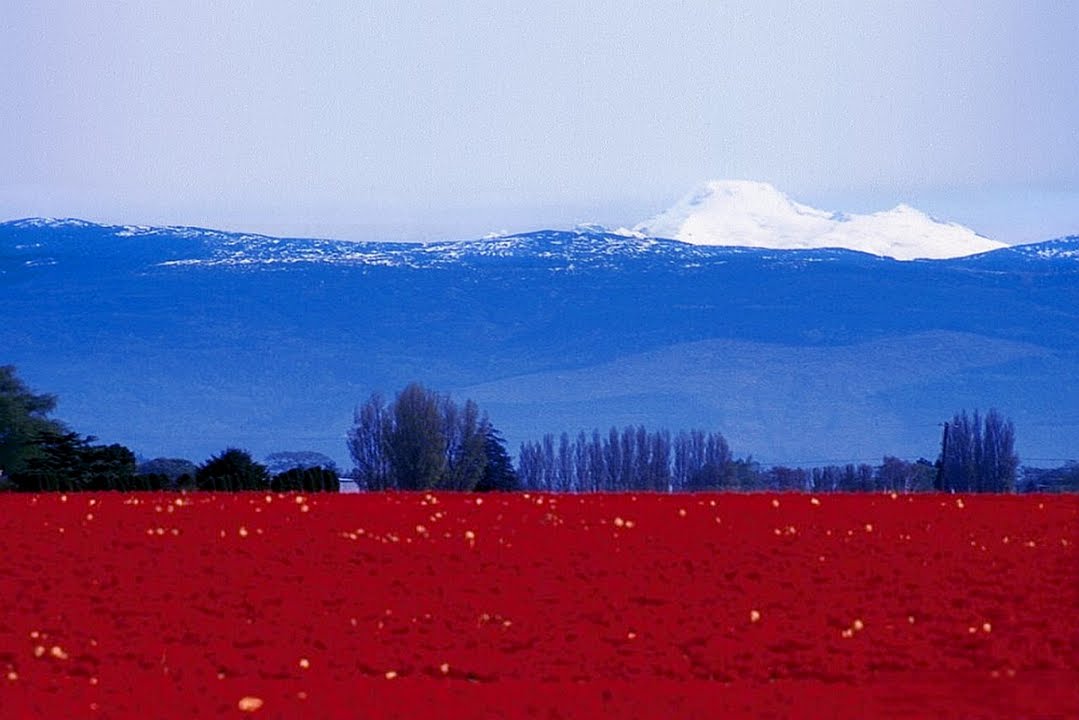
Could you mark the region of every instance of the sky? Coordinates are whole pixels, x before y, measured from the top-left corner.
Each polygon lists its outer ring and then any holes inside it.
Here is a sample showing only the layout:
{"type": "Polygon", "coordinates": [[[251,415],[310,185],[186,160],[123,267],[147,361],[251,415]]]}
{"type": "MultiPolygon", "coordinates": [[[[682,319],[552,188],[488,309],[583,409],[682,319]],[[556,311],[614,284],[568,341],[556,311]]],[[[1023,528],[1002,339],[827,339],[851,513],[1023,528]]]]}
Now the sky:
{"type": "Polygon", "coordinates": [[[720,2],[716,0],[545,2],[538,0],[271,2],[184,1],[141,3],[14,0],[5,4],[0,48],[0,220],[31,216],[72,217],[123,224],[184,224],[276,234],[370,240],[452,239],[589,222],[628,226],[651,217],[709,178],[768,181],[798,201],[829,210],[867,213],[904,202],[1004,242],[1033,242],[1079,231],[1079,2],[720,2]]]}

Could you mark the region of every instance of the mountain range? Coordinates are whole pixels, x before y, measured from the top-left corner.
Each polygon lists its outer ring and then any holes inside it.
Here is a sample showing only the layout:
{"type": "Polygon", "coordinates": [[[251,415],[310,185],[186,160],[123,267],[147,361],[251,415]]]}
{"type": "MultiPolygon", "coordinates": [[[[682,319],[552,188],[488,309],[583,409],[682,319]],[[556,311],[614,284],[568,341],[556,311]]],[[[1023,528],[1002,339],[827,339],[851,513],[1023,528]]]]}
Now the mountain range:
{"type": "Polygon", "coordinates": [[[479,402],[512,445],[552,432],[641,424],[651,427],[721,429],[738,455],[750,454],[765,463],[877,461],[884,455],[936,457],[941,423],[958,409],[996,407],[1016,421],[1019,454],[1035,463],[1079,456],[1079,258],[1079,236],[936,260],[903,260],[840,248],[786,249],[692,243],[649,236],[650,225],[614,232],[592,227],[425,245],[279,238],[185,227],[109,226],[74,220],[27,219],[0,224],[0,363],[12,363],[35,389],[59,395],[58,417],[106,442],[121,442],[147,456],[168,455],[201,460],[229,445],[244,447],[259,455],[282,450],[319,450],[348,466],[344,440],[354,407],[375,390],[389,395],[411,380],[479,402]]]}

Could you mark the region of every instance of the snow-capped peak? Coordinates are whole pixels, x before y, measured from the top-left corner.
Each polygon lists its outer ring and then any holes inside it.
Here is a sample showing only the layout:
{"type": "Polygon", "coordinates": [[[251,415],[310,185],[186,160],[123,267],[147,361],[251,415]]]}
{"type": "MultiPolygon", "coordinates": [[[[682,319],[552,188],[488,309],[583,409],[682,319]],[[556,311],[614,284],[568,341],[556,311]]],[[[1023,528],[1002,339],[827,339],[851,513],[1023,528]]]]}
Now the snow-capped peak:
{"type": "Polygon", "coordinates": [[[826,212],[794,201],[768,183],[724,180],[705,183],[663,213],[637,225],[634,229],[654,237],[668,237],[695,244],[763,247],[777,249],[843,248],[903,260],[952,258],[990,251],[1007,245],[986,238],[961,225],[941,222],[908,205],[901,204],[890,210],[861,215],[826,212]]]}

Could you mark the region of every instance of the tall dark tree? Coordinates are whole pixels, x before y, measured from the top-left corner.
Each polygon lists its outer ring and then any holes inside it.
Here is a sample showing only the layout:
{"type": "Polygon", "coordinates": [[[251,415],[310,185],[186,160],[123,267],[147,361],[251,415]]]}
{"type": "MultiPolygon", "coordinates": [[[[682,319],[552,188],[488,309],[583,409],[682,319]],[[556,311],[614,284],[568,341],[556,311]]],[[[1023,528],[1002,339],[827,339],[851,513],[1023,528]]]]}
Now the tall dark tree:
{"type": "Polygon", "coordinates": [[[484,451],[486,459],[482,478],[474,489],[478,492],[507,492],[517,490],[519,486],[519,481],[501,435],[490,423],[485,423],[483,430],[484,444],[484,451]]]}
{"type": "Polygon", "coordinates": [[[14,475],[25,469],[28,459],[40,454],[39,442],[47,433],[54,438],[66,432],[62,424],[47,417],[55,409],[56,399],[53,395],[33,393],[16,374],[16,370],[12,365],[0,366],[0,474],[14,475]]]}

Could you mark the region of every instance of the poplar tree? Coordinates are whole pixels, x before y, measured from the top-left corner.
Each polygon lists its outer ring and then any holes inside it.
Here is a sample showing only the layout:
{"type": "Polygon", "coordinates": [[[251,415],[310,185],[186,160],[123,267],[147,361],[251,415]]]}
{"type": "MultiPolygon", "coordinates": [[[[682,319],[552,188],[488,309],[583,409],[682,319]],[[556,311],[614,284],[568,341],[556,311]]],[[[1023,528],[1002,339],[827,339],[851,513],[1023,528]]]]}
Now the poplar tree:
{"type": "Polygon", "coordinates": [[[938,462],[938,473],[935,489],[944,492],[1014,492],[1019,461],[1014,449],[1014,424],[995,409],[991,409],[983,419],[976,410],[971,418],[964,409],[943,425],[941,452],[938,462]]]}
{"type": "Polygon", "coordinates": [[[431,490],[437,487],[447,467],[447,440],[444,433],[439,400],[436,394],[413,382],[404,388],[397,396],[389,414],[392,419],[392,424],[385,436],[386,452],[395,488],[405,490],[431,490]]]}

